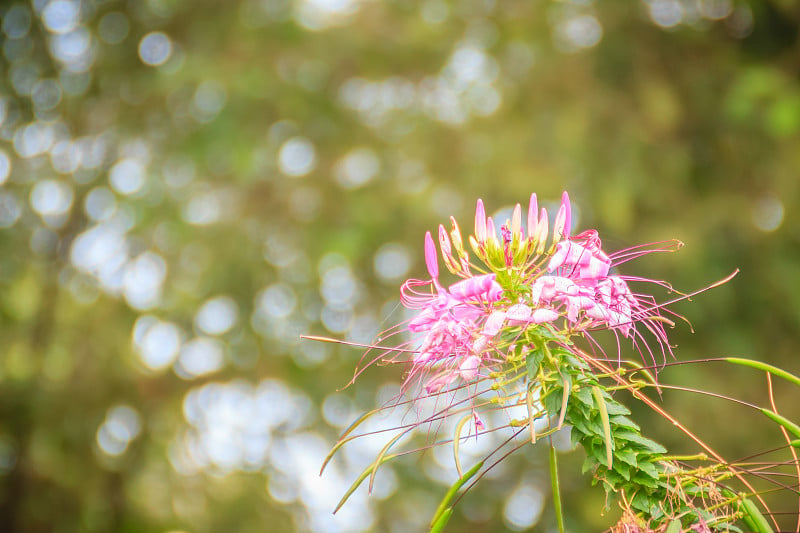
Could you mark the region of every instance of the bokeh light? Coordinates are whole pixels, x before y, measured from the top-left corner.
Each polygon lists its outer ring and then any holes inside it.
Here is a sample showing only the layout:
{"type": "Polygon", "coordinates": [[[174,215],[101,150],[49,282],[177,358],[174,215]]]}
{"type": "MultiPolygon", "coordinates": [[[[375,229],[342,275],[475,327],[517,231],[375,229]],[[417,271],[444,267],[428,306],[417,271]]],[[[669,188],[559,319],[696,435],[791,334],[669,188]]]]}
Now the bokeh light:
{"type": "MultiPolygon", "coordinates": [[[[340,0],[237,0],[224,4],[164,1],[13,0],[0,6],[0,250],[0,336],[3,340],[0,389],[0,492],[12,494],[3,523],[11,530],[151,531],[258,530],[330,532],[422,530],[454,475],[451,446],[385,463],[376,477],[372,495],[362,486],[336,515],[331,514],[341,496],[392,437],[380,430],[413,422],[437,406],[424,404],[387,409],[362,426],[367,435],[345,445],[320,478],[319,467],[338,436],[365,411],[403,399],[400,365],[369,368],[349,387],[364,350],[345,344],[302,341],[300,335],[329,335],[351,345],[410,340],[387,328],[407,318],[397,287],[406,279],[426,277],[421,237],[456,216],[466,242],[476,197],[501,221],[534,190],[548,210],[566,188],[574,197],[576,225],[603,228],[608,249],[678,237],[687,244],[681,252],[647,265],[649,275],[688,292],[739,267],[741,279],[697,297],[685,313],[697,334],[674,328],[682,359],[700,359],[712,352],[758,356],[766,346],[773,364],[795,361],[800,297],[788,281],[796,270],[797,145],[800,134],[800,91],[793,63],[798,17],[785,2],[725,0],[643,0],[624,6],[583,0],[530,3],[430,0],[407,4],[340,0]]],[[[455,510],[452,530],[549,528],[554,523],[540,447],[498,464],[455,510]]],[[[720,416],[698,422],[712,434],[729,435],[728,446],[745,448],[750,438],[720,416]]],[[[460,451],[465,466],[509,434],[465,440],[460,451]]],[[[587,479],[576,474],[564,483],[565,500],[592,506],[587,479]]],[[[606,530],[614,517],[573,513],[575,531],[606,530]]],[[[450,434],[450,426],[410,433],[408,446],[425,446],[450,434]]],[[[734,380],[698,366],[691,378],[722,388],[734,380]]],[[[561,431],[552,438],[570,463],[569,434],[561,431]]],[[[440,264],[442,285],[457,281],[440,264]]],[[[486,425],[509,422],[492,412],[486,425]]]]}

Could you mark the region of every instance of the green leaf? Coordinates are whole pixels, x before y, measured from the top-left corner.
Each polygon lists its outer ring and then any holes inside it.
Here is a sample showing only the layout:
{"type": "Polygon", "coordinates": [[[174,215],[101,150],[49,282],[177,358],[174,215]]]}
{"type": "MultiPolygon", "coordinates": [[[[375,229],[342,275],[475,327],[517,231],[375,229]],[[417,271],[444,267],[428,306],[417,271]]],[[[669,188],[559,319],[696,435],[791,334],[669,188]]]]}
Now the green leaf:
{"type": "Polygon", "coordinates": [[[582,418],[570,417],[569,423],[573,425],[576,430],[572,435],[573,445],[580,441],[580,440],[589,436],[598,435],[600,434],[589,428],[586,423],[588,421],[582,418]]]}
{"type": "Polygon", "coordinates": [[[574,397],[583,404],[591,409],[596,409],[595,404],[590,387],[581,386],[577,391],[573,391],[572,396],[574,397]]]}
{"type": "Polygon", "coordinates": [[[542,346],[538,346],[534,349],[529,351],[526,356],[527,377],[529,381],[534,381],[537,377],[542,362],[544,358],[544,352],[542,346]]]}
{"type": "Polygon", "coordinates": [[[615,462],[613,465],[613,471],[621,475],[626,481],[630,481],[631,477],[631,466],[627,465],[620,462],[615,462]]]}
{"type": "Polygon", "coordinates": [[[637,492],[631,500],[631,506],[636,510],[645,513],[649,513],[651,505],[649,496],[646,492],[639,490],[641,491],[637,492]]]}
{"type": "Polygon", "coordinates": [[[588,452],[592,455],[597,463],[608,468],[610,466],[607,459],[605,443],[599,438],[593,438],[590,442],[589,448],[588,452]]]}
{"type": "Polygon", "coordinates": [[[591,471],[593,472],[598,465],[597,461],[595,460],[593,456],[587,454],[582,464],[581,473],[584,474],[591,471]]]}
{"type": "Polygon", "coordinates": [[[551,389],[547,393],[542,399],[544,405],[547,412],[550,416],[560,416],[563,405],[564,390],[570,391],[572,386],[572,379],[570,375],[562,372],[556,375],[557,384],[551,389]]]}
{"type": "Polygon", "coordinates": [[[659,472],[655,464],[648,462],[644,461],[639,463],[638,467],[638,471],[643,473],[656,480],[660,479],[659,478],[659,472]]]}
{"type": "Polygon", "coordinates": [[[613,470],[607,470],[604,475],[606,481],[612,484],[615,490],[625,481],[623,477],[618,473],[613,470]]]}
{"type": "Polygon", "coordinates": [[[547,391],[547,392],[541,399],[547,413],[551,416],[558,416],[562,407],[563,388],[559,386],[556,386],[547,391]]]}
{"type": "Polygon", "coordinates": [[[658,488],[659,485],[657,481],[647,474],[641,471],[642,470],[637,470],[632,479],[633,482],[648,488],[658,488]]]}
{"type": "Polygon", "coordinates": [[[606,392],[606,407],[609,415],[630,415],[631,411],[626,407],[620,403],[612,399],[606,392]]]}
{"type": "Polygon", "coordinates": [[[609,417],[611,425],[627,428],[639,433],[640,427],[634,422],[627,417],[622,415],[613,415],[609,417]]]}
{"type": "Polygon", "coordinates": [[[662,454],[667,452],[666,448],[652,440],[647,438],[636,432],[623,428],[614,432],[615,439],[627,441],[640,447],[649,452],[656,454],[662,454]]]}
{"type": "Polygon", "coordinates": [[[602,419],[598,412],[585,421],[588,428],[592,433],[594,435],[599,436],[605,438],[605,433],[604,428],[602,423],[602,419]]]}
{"type": "Polygon", "coordinates": [[[618,448],[615,452],[615,457],[620,461],[631,466],[635,468],[639,465],[637,460],[638,454],[634,451],[627,448],[618,448]]]}

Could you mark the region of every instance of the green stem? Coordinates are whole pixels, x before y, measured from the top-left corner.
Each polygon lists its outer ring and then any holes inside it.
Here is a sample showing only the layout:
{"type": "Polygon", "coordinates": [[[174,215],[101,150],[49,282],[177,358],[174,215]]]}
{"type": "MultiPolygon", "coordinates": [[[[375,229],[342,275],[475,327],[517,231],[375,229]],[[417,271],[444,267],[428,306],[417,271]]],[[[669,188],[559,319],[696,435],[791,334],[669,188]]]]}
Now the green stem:
{"type": "Polygon", "coordinates": [[[554,510],[556,517],[559,533],[565,533],[559,482],[558,476],[558,472],[556,451],[551,441],[549,454],[550,470],[552,490],[554,510]]]}

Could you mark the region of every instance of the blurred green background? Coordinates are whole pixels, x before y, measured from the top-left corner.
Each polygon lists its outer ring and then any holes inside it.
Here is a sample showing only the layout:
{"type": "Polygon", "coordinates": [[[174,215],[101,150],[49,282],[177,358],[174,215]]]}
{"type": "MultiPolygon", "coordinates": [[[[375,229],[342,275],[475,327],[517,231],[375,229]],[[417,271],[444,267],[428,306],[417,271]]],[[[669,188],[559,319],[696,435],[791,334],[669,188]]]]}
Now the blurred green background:
{"type": "MultiPolygon", "coordinates": [[[[796,372],[800,303],[800,224],[795,211],[800,193],[800,7],[792,0],[645,0],[641,1],[429,0],[34,0],[0,5],[0,520],[4,530],[24,532],[121,531],[422,531],[454,474],[449,450],[406,458],[379,474],[372,497],[361,488],[337,516],[330,514],[340,496],[387,439],[379,435],[350,444],[320,479],[320,462],[344,427],[395,392],[402,375],[397,368],[373,368],[344,390],[362,353],[355,348],[299,340],[302,333],[366,342],[398,319],[398,287],[407,276],[423,276],[422,235],[455,214],[466,231],[478,196],[492,213],[538,193],[541,202],[556,202],[565,188],[574,200],[578,228],[598,227],[608,251],[673,237],[687,243],[680,253],[648,257],[623,267],[623,273],[671,281],[678,290],[694,291],[740,268],[733,282],[674,306],[692,322],[671,332],[679,360],[730,355],[757,357],[796,372]]],[[[451,531],[554,530],[544,450],[530,448],[503,463],[456,509],[451,531]]],[[[743,408],[686,394],[666,392],[665,405],[732,459],[780,444],[779,434],[743,408]]],[[[562,471],[569,530],[597,531],[615,522],[616,510],[602,514],[603,495],[579,474],[582,451],[565,454],[562,471]]],[[[734,395],[767,405],[763,376],[711,363],[666,369],[662,380],[734,395]]],[[[635,412],[645,432],[679,452],[695,451],[667,424],[642,409],[635,412]]],[[[798,414],[795,391],[776,389],[781,412],[798,414]]],[[[374,427],[394,424],[391,414],[374,427]]]]}

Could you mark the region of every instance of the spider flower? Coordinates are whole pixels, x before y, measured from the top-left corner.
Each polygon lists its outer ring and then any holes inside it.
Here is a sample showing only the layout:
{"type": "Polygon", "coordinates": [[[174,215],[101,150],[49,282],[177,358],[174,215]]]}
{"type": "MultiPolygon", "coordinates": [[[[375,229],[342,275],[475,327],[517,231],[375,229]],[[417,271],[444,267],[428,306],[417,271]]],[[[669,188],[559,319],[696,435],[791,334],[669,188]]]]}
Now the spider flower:
{"type": "Polygon", "coordinates": [[[648,281],[611,274],[616,258],[627,261],[632,255],[672,249],[676,246],[643,248],[639,247],[610,255],[604,251],[598,232],[592,228],[571,237],[571,207],[568,194],[564,193],[550,235],[547,209],[539,211],[536,193],[531,196],[527,218],[527,232],[523,230],[521,205],[515,205],[511,219],[496,229],[495,221],[486,215],[483,202],[479,199],[476,206],[475,233],[468,239],[481,264],[471,264],[463,247],[457,223],[452,218],[453,230],[450,235],[440,225],[438,235],[439,250],[449,271],[464,278],[446,288],[440,283],[437,247],[430,233],[425,235],[425,258],[430,280],[411,279],[402,284],[401,304],[418,313],[405,325],[410,334],[421,334],[406,382],[421,381],[427,394],[437,393],[454,384],[471,381],[501,370],[509,359],[508,349],[516,349],[518,343],[502,341],[520,337],[527,328],[545,325],[554,334],[567,338],[577,335],[588,336],[597,329],[610,329],[640,346],[640,352],[655,357],[643,337],[643,330],[652,334],[664,355],[670,351],[660,307],[651,296],[635,294],[629,287],[628,280],[648,281]],[[489,273],[477,275],[471,273],[488,269],[489,273]],[[455,248],[459,261],[452,253],[455,248]]]}
{"type": "MultiPolygon", "coordinates": [[[[458,224],[451,217],[452,231],[439,226],[436,241],[429,231],[425,236],[424,248],[428,279],[409,279],[401,287],[401,302],[413,316],[390,330],[391,336],[404,332],[410,339],[398,346],[374,346],[382,352],[357,370],[379,361],[404,364],[407,370],[402,391],[395,405],[433,397],[436,412],[400,427],[371,468],[372,478],[392,446],[416,428],[425,424],[437,433],[446,421],[458,416],[452,440],[459,479],[456,488],[483,466],[483,460],[462,475],[458,451],[462,428],[470,421],[476,435],[509,428],[513,435],[488,455],[486,460],[507,444],[529,431],[532,444],[565,426],[572,426],[571,441],[587,450],[584,471],[591,471],[609,495],[614,494],[635,523],[651,523],[661,531],[669,524],[692,526],[705,523],[708,512],[698,510],[712,490],[663,459],[666,449],[640,434],[640,428],[626,416],[631,412],[614,397],[614,390],[629,387],[637,398],[638,390],[625,376],[644,370],[640,364],[622,359],[622,340],[626,340],[657,369],[656,355],[672,355],[664,324],[672,324],[662,313],[670,313],[650,295],[632,290],[644,281],[672,290],[667,283],[619,274],[617,266],[644,254],[677,250],[682,244],[676,241],[634,247],[611,254],[604,250],[598,231],[591,229],[573,234],[571,202],[566,191],[552,222],[546,209],[539,207],[536,194],[531,194],[524,226],[522,206],[515,205],[510,219],[500,223],[487,216],[482,200],[477,201],[473,234],[467,238],[474,256],[467,253],[458,224]],[[605,329],[617,336],[618,368],[613,369],[593,333],[605,329]],[[439,253],[448,272],[461,279],[446,283],[440,279],[439,253]],[[493,416],[484,422],[480,415],[484,410],[506,413],[507,423],[493,416]],[[511,418],[522,411],[528,413],[526,418],[511,418]],[[649,347],[654,339],[658,349],[649,347]]],[[[354,428],[379,409],[365,415],[347,430],[331,454],[351,439],[354,428]]],[[[734,504],[726,501],[711,507],[735,517],[734,504]]],[[[448,516],[436,514],[432,527],[448,516]]],[[[345,497],[364,479],[364,473],[345,497]]],[[[447,495],[439,509],[446,509],[447,495]]]]}

